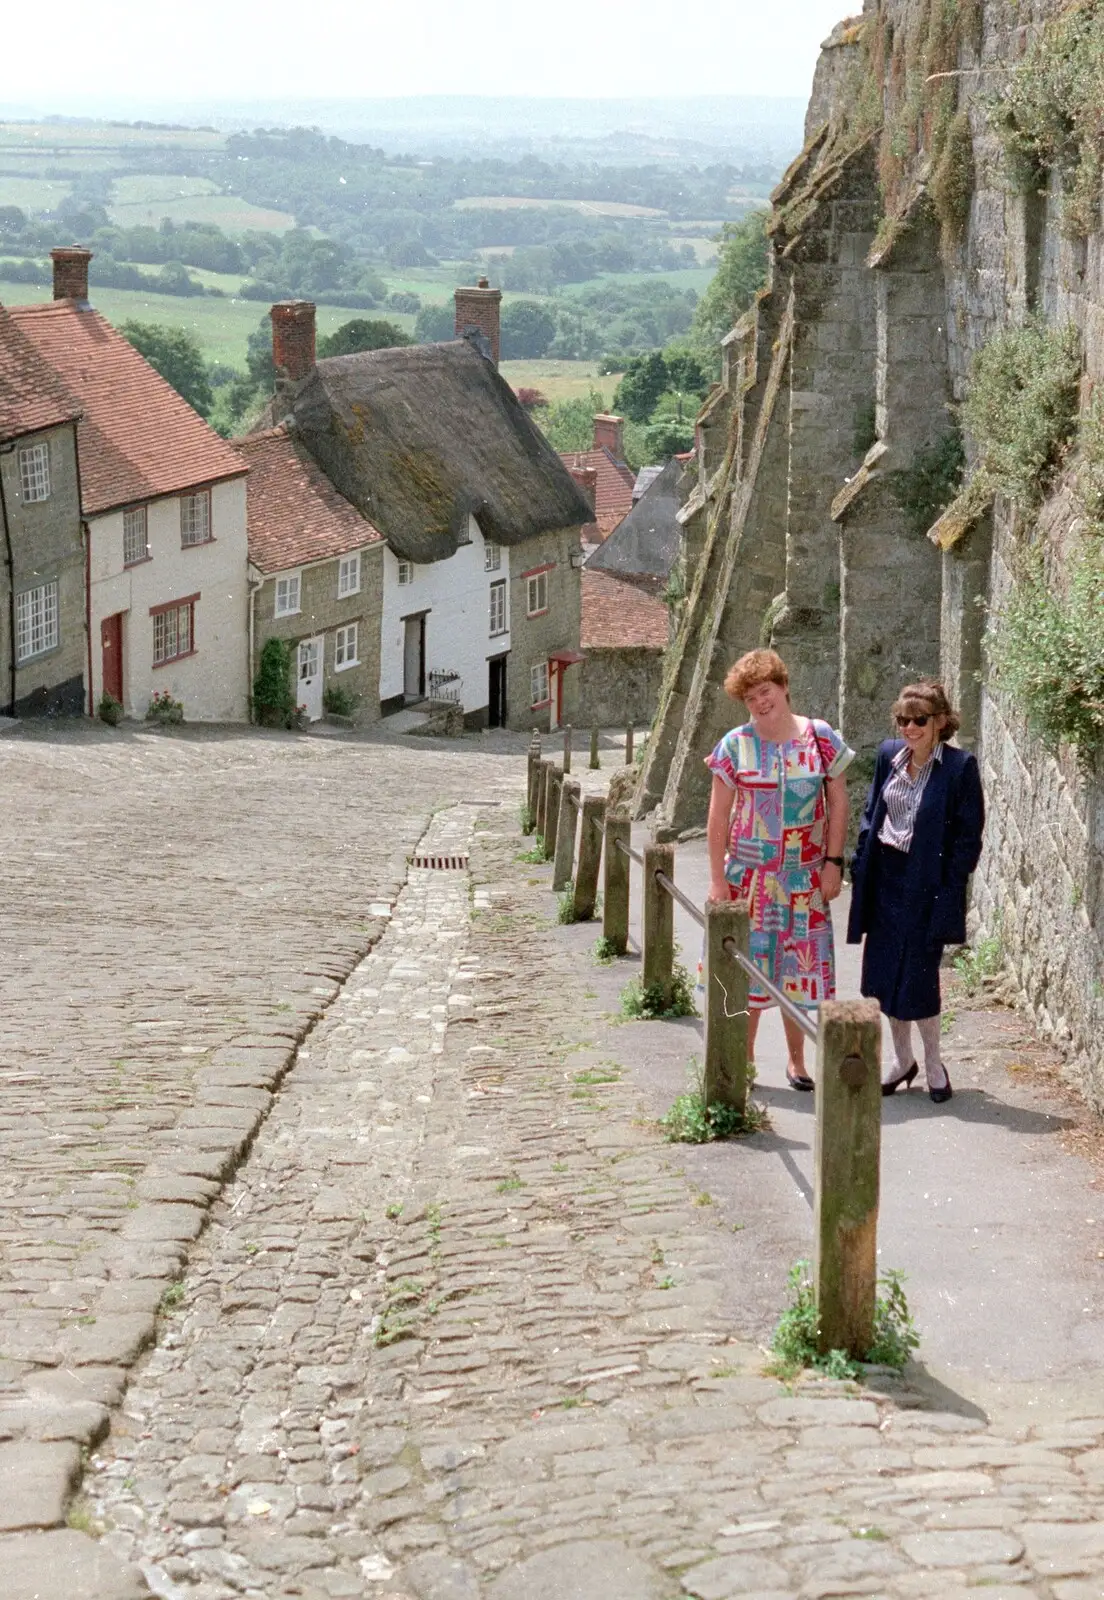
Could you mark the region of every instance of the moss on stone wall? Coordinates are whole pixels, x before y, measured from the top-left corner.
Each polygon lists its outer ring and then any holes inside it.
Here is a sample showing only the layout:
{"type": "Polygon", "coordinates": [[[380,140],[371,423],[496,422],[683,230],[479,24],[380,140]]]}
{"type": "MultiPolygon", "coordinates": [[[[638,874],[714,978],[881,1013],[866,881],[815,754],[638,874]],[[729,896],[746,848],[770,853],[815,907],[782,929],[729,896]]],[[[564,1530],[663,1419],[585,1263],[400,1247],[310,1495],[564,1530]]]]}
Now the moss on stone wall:
{"type": "Polygon", "coordinates": [[[890,473],[888,480],[890,488],[913,533],[923,537],[955,497],[961,484],[965,465],[965,454],[960,431],[956,426],[930,447],[918,451],[909,467],[890,473]]]}
{"type": "Polygon", "coordinates": [[[930,187],[933,206],[940,225],[944,253],[948,255],[965,240],[970,212],[971,198],[975,184],[975,169],[971,128],[967,112],[961,111],[950,122],[942,150],[933,168],[930,187]]]}
{"type": "Polygon", "coordinates": [[[1077,425],[1081,343],[1073,325],[1053,329],[1034,317],[1021,326],[1001,329],[974,357],[963,415],[978,450],[979,466],[977,475],[1028,512],[1038,506],[1065,458],[1077,425]]]}

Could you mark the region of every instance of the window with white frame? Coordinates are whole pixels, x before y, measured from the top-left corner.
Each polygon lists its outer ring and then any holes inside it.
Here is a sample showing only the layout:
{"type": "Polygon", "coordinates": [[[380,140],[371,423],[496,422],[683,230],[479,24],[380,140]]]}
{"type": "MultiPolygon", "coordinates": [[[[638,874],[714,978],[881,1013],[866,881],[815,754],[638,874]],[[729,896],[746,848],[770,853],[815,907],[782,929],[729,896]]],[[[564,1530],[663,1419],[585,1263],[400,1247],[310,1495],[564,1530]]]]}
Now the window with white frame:
{"type": "Polygon", "coordinates": [[[335,635],[335,646],[334,665],[337,672],[359,665],[357,652],[358,640],[358,625],[354,623],[337,629],[335,635]]]}
{"type": "Polygon", "coordinates": [[[490,602],[489,613],[489,632],[491,636],[501,635],[507,631],[506,614],[506,580],[500,580],[490,584],[489,595],[490,602]]]}
{"type": "Polygon", "coordinates": [[[405,586],[411,584],[413,580],[413,564],[406,561],[398,561],[398,582],[400,586],[405,586]]]}
{"type": "Polygon", "coordinates": [[[18,452],[18,461],[22,500],[26,503],[45,501],[50,495],[49,446],[43,442],[21,448],[18,452]]]}
{"type": "Polygon", "coordinates": [[[546,570],[529,577],[527,581],[527,615],[533,616],[548,610],[548,575],[546,570]]]}
{"type": "Polygon", "coordinates": [[[547,660],[531,665],[531,707],[536,707],[548,703],[550,699],[549,678],[549,668],[547,660]]]}
{"type": "Polygon", "coordinates": [[[301,608],[301,573],[295,572],[276,578],[274,614],[277,618],[298,614],[301,608]]]}
{"type": "Polygon", "coordinates": [[[59,644],[58,585],[56,580],[25,591],[16,597],[16,656],[18,664],[56,648],[59,644]]]}
{"type": "Polygon", "coordinates": [[[495,572],[501,570],[501,548],[499,544],[488,540],[485,544],[485,572],[495,572]]]}
{"type": "Polygon", "coordinates": [[[181,497],[181,541],[182,547],[192,546],[206,543],[212,538],[211,529],[211,508],[209,491],[203,491],[181,497]]]}
{"type": "Polygon", "coordinates": [[[338,577],[338,598],[354,595],[360,591],[361,583],[361,554],[357,552],[340,559],[338,577]]]}
{"type": "Polygon", "coordinates": [[[132,565],[147,559],[149,555],[148,538],[148,518],[146,506],[123,512],[124,565],[132,565]]]}
{"type": "Polygon", "coordinates": [[[192,654],[194,647],[194,600],[161,609],[153,614],[153,664],[156,666],[192,654]]]}

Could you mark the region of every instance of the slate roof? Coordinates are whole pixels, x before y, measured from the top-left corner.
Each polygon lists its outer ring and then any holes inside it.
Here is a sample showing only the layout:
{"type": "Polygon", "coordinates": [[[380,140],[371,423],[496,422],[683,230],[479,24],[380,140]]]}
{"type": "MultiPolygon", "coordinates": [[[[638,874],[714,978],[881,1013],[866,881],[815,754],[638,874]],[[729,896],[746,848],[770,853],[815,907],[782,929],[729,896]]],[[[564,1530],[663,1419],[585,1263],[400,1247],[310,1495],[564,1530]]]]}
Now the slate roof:
{"type": "Polygon", "coordinates": [[[601,446],[584,451],[574,452],[561,452],[561,459],[567,467],[577,469],[594,468],[597,473],[594,509],[586,521],[596,525],[601,538],[608,537],[632,508],[635,474],[624,462],[620,462],[607,447],[601,446]]]}
{"type": "Polygon", "coordinates": [[[242,474],[246,469],[241,458],[99,313],[80,301],[62,300],[9,309],[11,318],[55,376],[81,415],[78,430],[82,512],[94,516],[121,506],[175,494],[242,474]]]}
{"type": "Polygon", "coordinates": [[[605,572],[617,577],[666,581],[679,554],[681,531],[677,516],[680,506],[678,483],[682,470],[681,462],[671,460],[608,538],[587,559],[587,570],[605,572]]]}
{"type": "Polygon", "coordinates": [[[580,526],[592,519],[590,506],[498,371],[465,340],[411,347],[401,347],[321,360],[299,384],[276,399],[271,414],[290,413],[297,433],[336,488],[376,525],[399,556],[419,563],[446,559],[454,553],[473,514],[486,537],[509,548],[546,531],[580,526]]]}
{"type": "Polygon", "coordinates": [[[9,440],[74,421],[79,417],[81,408],[67,392],[7,311],[0,305],[0,439],[9,440]]]}
{"type": "Polygon", "coordinates": [[[669,624],[667,607],[663,602],[632,584],[607,575],[584,568],[581,577],[582,620],[580,641],[582,649],[641,647],[665,649],[669,641],[669,624]]]}
{"type": "Polygon", "coordinates": [[[379,531],[339,494],[305,448],[281,426],[232,442],[250,471],[247,489],[247,524],[249,559],[266,575],[339,556],[383,540],[379,531]]]}

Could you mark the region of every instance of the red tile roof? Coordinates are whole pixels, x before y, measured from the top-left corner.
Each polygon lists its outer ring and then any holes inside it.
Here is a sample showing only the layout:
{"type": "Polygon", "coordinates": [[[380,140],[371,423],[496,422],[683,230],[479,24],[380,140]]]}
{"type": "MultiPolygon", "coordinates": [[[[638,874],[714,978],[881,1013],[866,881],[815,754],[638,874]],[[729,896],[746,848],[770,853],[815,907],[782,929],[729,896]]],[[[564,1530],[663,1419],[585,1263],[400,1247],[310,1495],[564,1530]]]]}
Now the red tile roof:
{"type": "Polygon", "coordinates": [[[635,586],[604,574],[583,569],[581,576],[582,618],[581,643],[583,649],[641,647],[665,649],[669,640],[668,612],[665,603],[635,586]]]}
{"type": "Polygon", "coordinates": [[[579,452],[560,452],[561,458],[568,469],[594,469],[597,473],[595,496],[595,519],[601,537],[607,537],[632,508],[635,473],[623,462],[618,461],[611,451],[605,446],[579,452]]]}
{"type": "Polygon", "coordinates": [[[117,507],[172,494],[241,474],[245,470],[242,460],[100,314],[69,299],[10,309],[10,315],[83,414],[78,429],[83,513],[97,515],[117,507]]]}
{"type": "Polygon", "coordinates": [[[77,420],[81,408],[70,396],[5,309],[0,305],[0,439],[10,439],[77,420]]]}
{"type": "Polygon", "coordinates": [[[234,446],[250,469],[247,494],[249,559],[264,573],[271,574],[311,562],[335,558],[383,539],[380,533],[334,487],[304,447],[295,442],[284,426],[235,440],[234,446]]]}

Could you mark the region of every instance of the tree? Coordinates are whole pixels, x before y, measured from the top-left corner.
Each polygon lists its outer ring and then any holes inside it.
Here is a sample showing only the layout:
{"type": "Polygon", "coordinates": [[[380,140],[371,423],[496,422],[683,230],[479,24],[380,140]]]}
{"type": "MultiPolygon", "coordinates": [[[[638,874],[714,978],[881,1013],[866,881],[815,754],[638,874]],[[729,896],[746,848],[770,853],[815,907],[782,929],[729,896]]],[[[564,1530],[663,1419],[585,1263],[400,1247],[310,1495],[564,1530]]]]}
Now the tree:
{"type": "Polygon", "coordinates": [[[750,305],[759,289],[766,283],[768,248],[765,229],[766,211],[753,211],[737,223],[726,223],[722,230],[717,271],[698,304],[694,318],[695,343],[712,351],[750,305]]]}
{"type": "Polygon", "coordinates": [[[555,312],[539,302],[531,300],[512,301],[504,307],[501,319],[501,353],[504,360],[519,360],[540,358],[545,355],[557,332],[557,320],[555,312]]]}
{"type": "Polygon", "coordinates": [[[362,352],[409,345],[413,342],[395,323],[381,319],[352,319],[339,326],[332,334],[324,336],[318,340],[317,350],[320,357],[342,356],[362,352]]]}
{"type": "Polygon", "coordinates": [[[204,418],[209,416],[213,406],[213,395],[207,370],[198,341],[186,330],[150,323],[128,321],[121,324],[120,332],[163,378],[204,418]]]}
{"type": "Polygon", "coordinates": [[[453,306],[447,303],[427,303],[422,305],[415,318],[414,331],[415,338],[418,343],[428,343],[448,341],[455,337],[455,314],[453,306]]]}
{"type": "Polygon", "coordinates": [[[296,719],[296,700],[292,688],[290,646],[279,638],[269,638],[263,648],[253,688],[253,712],[255,720],[263,726],[292,727],[296,719]]]}
{"type": "Polygon", "coordinates": [[[13,235],[21,233],[27,226],[27,216],[19,207],[12,205],[2,205],[0,209],[0,234],[13,235]]]}
{"type": "Polygon", "coordinates": [[[551,404],[534,419],[554,449],[565,452],[590,450],[593,442],[595,415],[605,410],[604,398],[599,392],[591,390],[587,396],[551,404]]]}
{"type": "Polygon", "coordinates": [[[669,373],[661,351],[655,350],[646,354],[634,357],[629,363],[615,393],[613,404],[615,409],[633,421],[643,423],[648,421],[660,397],[669,388],[669,373]]]}
{"type": "Polygon", "coordinates": [[[652,463],[665,462],[673,456],[691,450],[694,442],[694,427],[692,421],[680,421],[676,418],[663,418],[648,425],[643,431],[643,444],[648,461],[652,463]]]}

